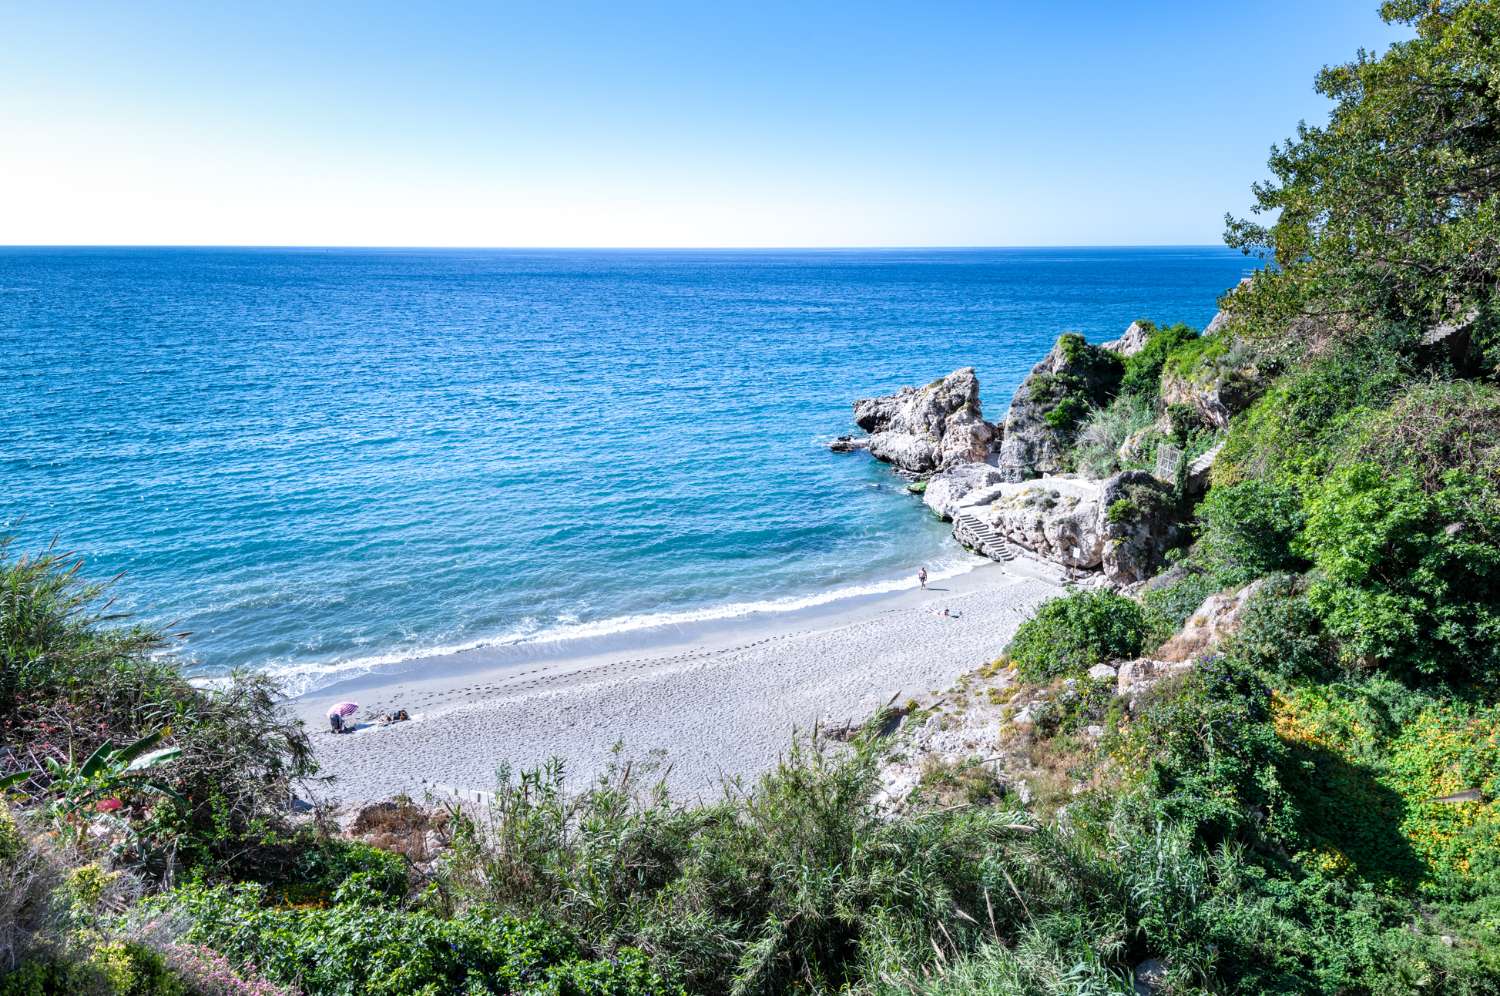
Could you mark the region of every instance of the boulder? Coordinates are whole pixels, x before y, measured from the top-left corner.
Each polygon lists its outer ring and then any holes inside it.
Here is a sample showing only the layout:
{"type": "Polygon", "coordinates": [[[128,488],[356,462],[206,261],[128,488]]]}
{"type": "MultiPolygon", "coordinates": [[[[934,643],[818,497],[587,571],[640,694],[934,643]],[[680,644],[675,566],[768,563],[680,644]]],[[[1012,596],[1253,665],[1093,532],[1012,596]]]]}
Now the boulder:
{"type": "Polygon", "coordinates": [[[1202,421],[1218,430],[1227,430],[1231,418],[1247,408],[1259,397],[1265,386],[1259,370],[1253,364],[1245,367],[1199,370],[1183,376],[1168,369],[1164,371],[1161,380],[1161,401],[1164,406],[1188,405],[1195,409],[1202,421]]]}
{"type": "Polygon", "coordinates": [[[1208,597],[1186,622],[1181,630],[1158,649],[1153,656],[1157,660],[1170,663],[1179,663],[1191,660],[1212,649],[1236,630],[1245,607],[1249,601],[1263,586],[1263,580],[1257,580],[1234,592],[1215,594],[1208,597]]]}
{"type": "Polygon", "coordinates": [[[1004,478],[997,468],[983,463],[960,463],[939,471],[927,479],[923,495],[924,503],[943,519],[951,519],[962,500],[977,490],[1000,482],[1004,478]]]}
{"type": "Polygon", "coordinates": [[[1167,662],[1146,658],[1126,662],[1120,665],[1117,676],[1116,695],[1133,702],[1165,680],[1192,672],[1194,665],[1190,662],[1167,662]]]}
{"type": "Polygon", "coordinates": [[[989,457],[997,434],[996,427],[981,418],[978,380],[972,368],[963,368],[921,388],[906,387],[892,395],[859,400],[854,403],[855,422],[869,434],[868,448],[874,456],[913,474],[925,475],[960,463],[983,462],[989,457]]]}
{"type": "Polygon", "coordinates": [[[1101,567],[1110,585],[1124,587],[1145,581],[1156,573],[1164,561],[1166,553],[1181,541],[1180,511],[1171,487],[1142,471],[1131,470],[1118,473],[1103,483],[1100,498],[1099,531],[1103,541],[1101,567]]]}
{"type": "Polygon", "coordinates": [[[856,437],[848,435],[844,435],[836,438],[828,444],[830,451],[837,453],[854,452],[869,449],[869,441],[867,437],[856,437]]]}
{"type": "Polygon", "coordinates": [[[1132,972],[1132,988],[1135,996],[1154,996],[1164,989],[1167,979],[1167,965],[1159,959],[1149,958],[1136,965],[1132,972]]]}
{"type": "Polygon", "coordinates": [[[1093,666],[1088,670],[1087,674],[1089,678],[1096,681],[1113,680],[1117,678],[1118,671],[1114,666],[1107,664],[1101,663],[1093,666]]]}
{"type": "Polygon", "coordinates": [[[1062,470],[1061,455],[1073,438],[1076,421],[1091,407],[1107,402],[1118,386],[1123,370],[1119,355],[1086,343],[1080,335],[1064,334],[1017,388],[1005,420],[997,463],[1007,481],[1017,482],[1062,470]]]}

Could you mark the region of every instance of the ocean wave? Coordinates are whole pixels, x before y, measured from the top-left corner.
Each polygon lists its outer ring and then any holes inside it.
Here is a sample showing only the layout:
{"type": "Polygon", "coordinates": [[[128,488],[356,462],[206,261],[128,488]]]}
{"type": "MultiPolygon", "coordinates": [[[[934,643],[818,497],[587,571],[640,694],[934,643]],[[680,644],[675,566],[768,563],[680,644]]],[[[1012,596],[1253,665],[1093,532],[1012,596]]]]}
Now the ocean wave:
{"type": "MultiPolygon", "coordinates": [[[[632,614],[584,623],[566,615],[544,628],[531,616],[506,632],[458,643],[421,647],[327,662],[270,662],[263,668],[275,677],[289,695],[301,695],[393,664],[496,647],[549,644],[611,636],[629,632],[732,620],[759,614],[786,613],[830,604],[841,600],[885,594],[917,587],[917,582],[911,574],[803,595],[796,595],[721,604],[693,610],[632,614]]],[[[929,568],[929,582],[965,574],[992,561],[963,553],[929,568]]],[[[204,677],[198,683],[210,686],[217,679],[204,677]]]]}

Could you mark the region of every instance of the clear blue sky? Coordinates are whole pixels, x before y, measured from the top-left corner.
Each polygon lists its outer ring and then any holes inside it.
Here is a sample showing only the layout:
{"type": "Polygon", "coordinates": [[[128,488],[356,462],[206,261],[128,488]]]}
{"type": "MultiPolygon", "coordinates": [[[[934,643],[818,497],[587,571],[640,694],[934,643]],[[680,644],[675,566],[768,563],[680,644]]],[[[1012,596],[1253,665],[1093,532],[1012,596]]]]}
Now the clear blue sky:
{"type": "Polygon", "coordinates": [[[1311,82],[1318,67],[1401,37],[1376,17],[1377,0],[843,4],[400,3],[0,3],[0,244],[180,244],[602,246],[1014,245],[1215,243],[1225,210],[1244,212],[1271,143],[1327,113],[1311,82]]]}

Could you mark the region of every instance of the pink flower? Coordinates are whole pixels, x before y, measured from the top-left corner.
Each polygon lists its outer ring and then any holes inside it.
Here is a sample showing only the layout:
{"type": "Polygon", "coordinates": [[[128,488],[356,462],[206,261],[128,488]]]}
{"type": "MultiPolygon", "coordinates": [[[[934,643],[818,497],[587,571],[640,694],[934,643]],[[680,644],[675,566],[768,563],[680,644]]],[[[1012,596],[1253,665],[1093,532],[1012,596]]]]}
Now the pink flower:
{"type": "Polygon", "coordinates": [[[99,801],[96,805],[96,810],[101,813],[108,813],[118,810],[123,807],[122,801],[117,798],[107,798],[99,801]]]}

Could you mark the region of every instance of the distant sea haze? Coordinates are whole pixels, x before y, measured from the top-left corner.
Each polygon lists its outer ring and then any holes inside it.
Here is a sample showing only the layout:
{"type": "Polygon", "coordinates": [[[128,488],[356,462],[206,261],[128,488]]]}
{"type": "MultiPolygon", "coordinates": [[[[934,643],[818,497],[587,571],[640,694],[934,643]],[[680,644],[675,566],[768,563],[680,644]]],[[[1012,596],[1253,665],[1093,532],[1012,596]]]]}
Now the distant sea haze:
{"type": "Polygon", "coordinates": [[[18,538],[12,552],[39,549],[55,536],[100,578],[124,571],[119,602],[151,622],[189,631],[183,654],[202,675],[242,665],[274,669],[302,688],[375,663],[447,649],[785,608],[905,582],[922,563],[936,574],[971,563],[896,476],[863,455],[830,455],[826,440],[852,429],[850,401],[976,366],[987,418],[1000,419],[1013,389],[1062,330],[1113,338],[1134,318],[1205,325],[1220,293],[1249,271],[1246,258],[1217,247],[1188,248],[841,251],[539,251],[144,249],[0,249],[0,527],[18,538]]]}

